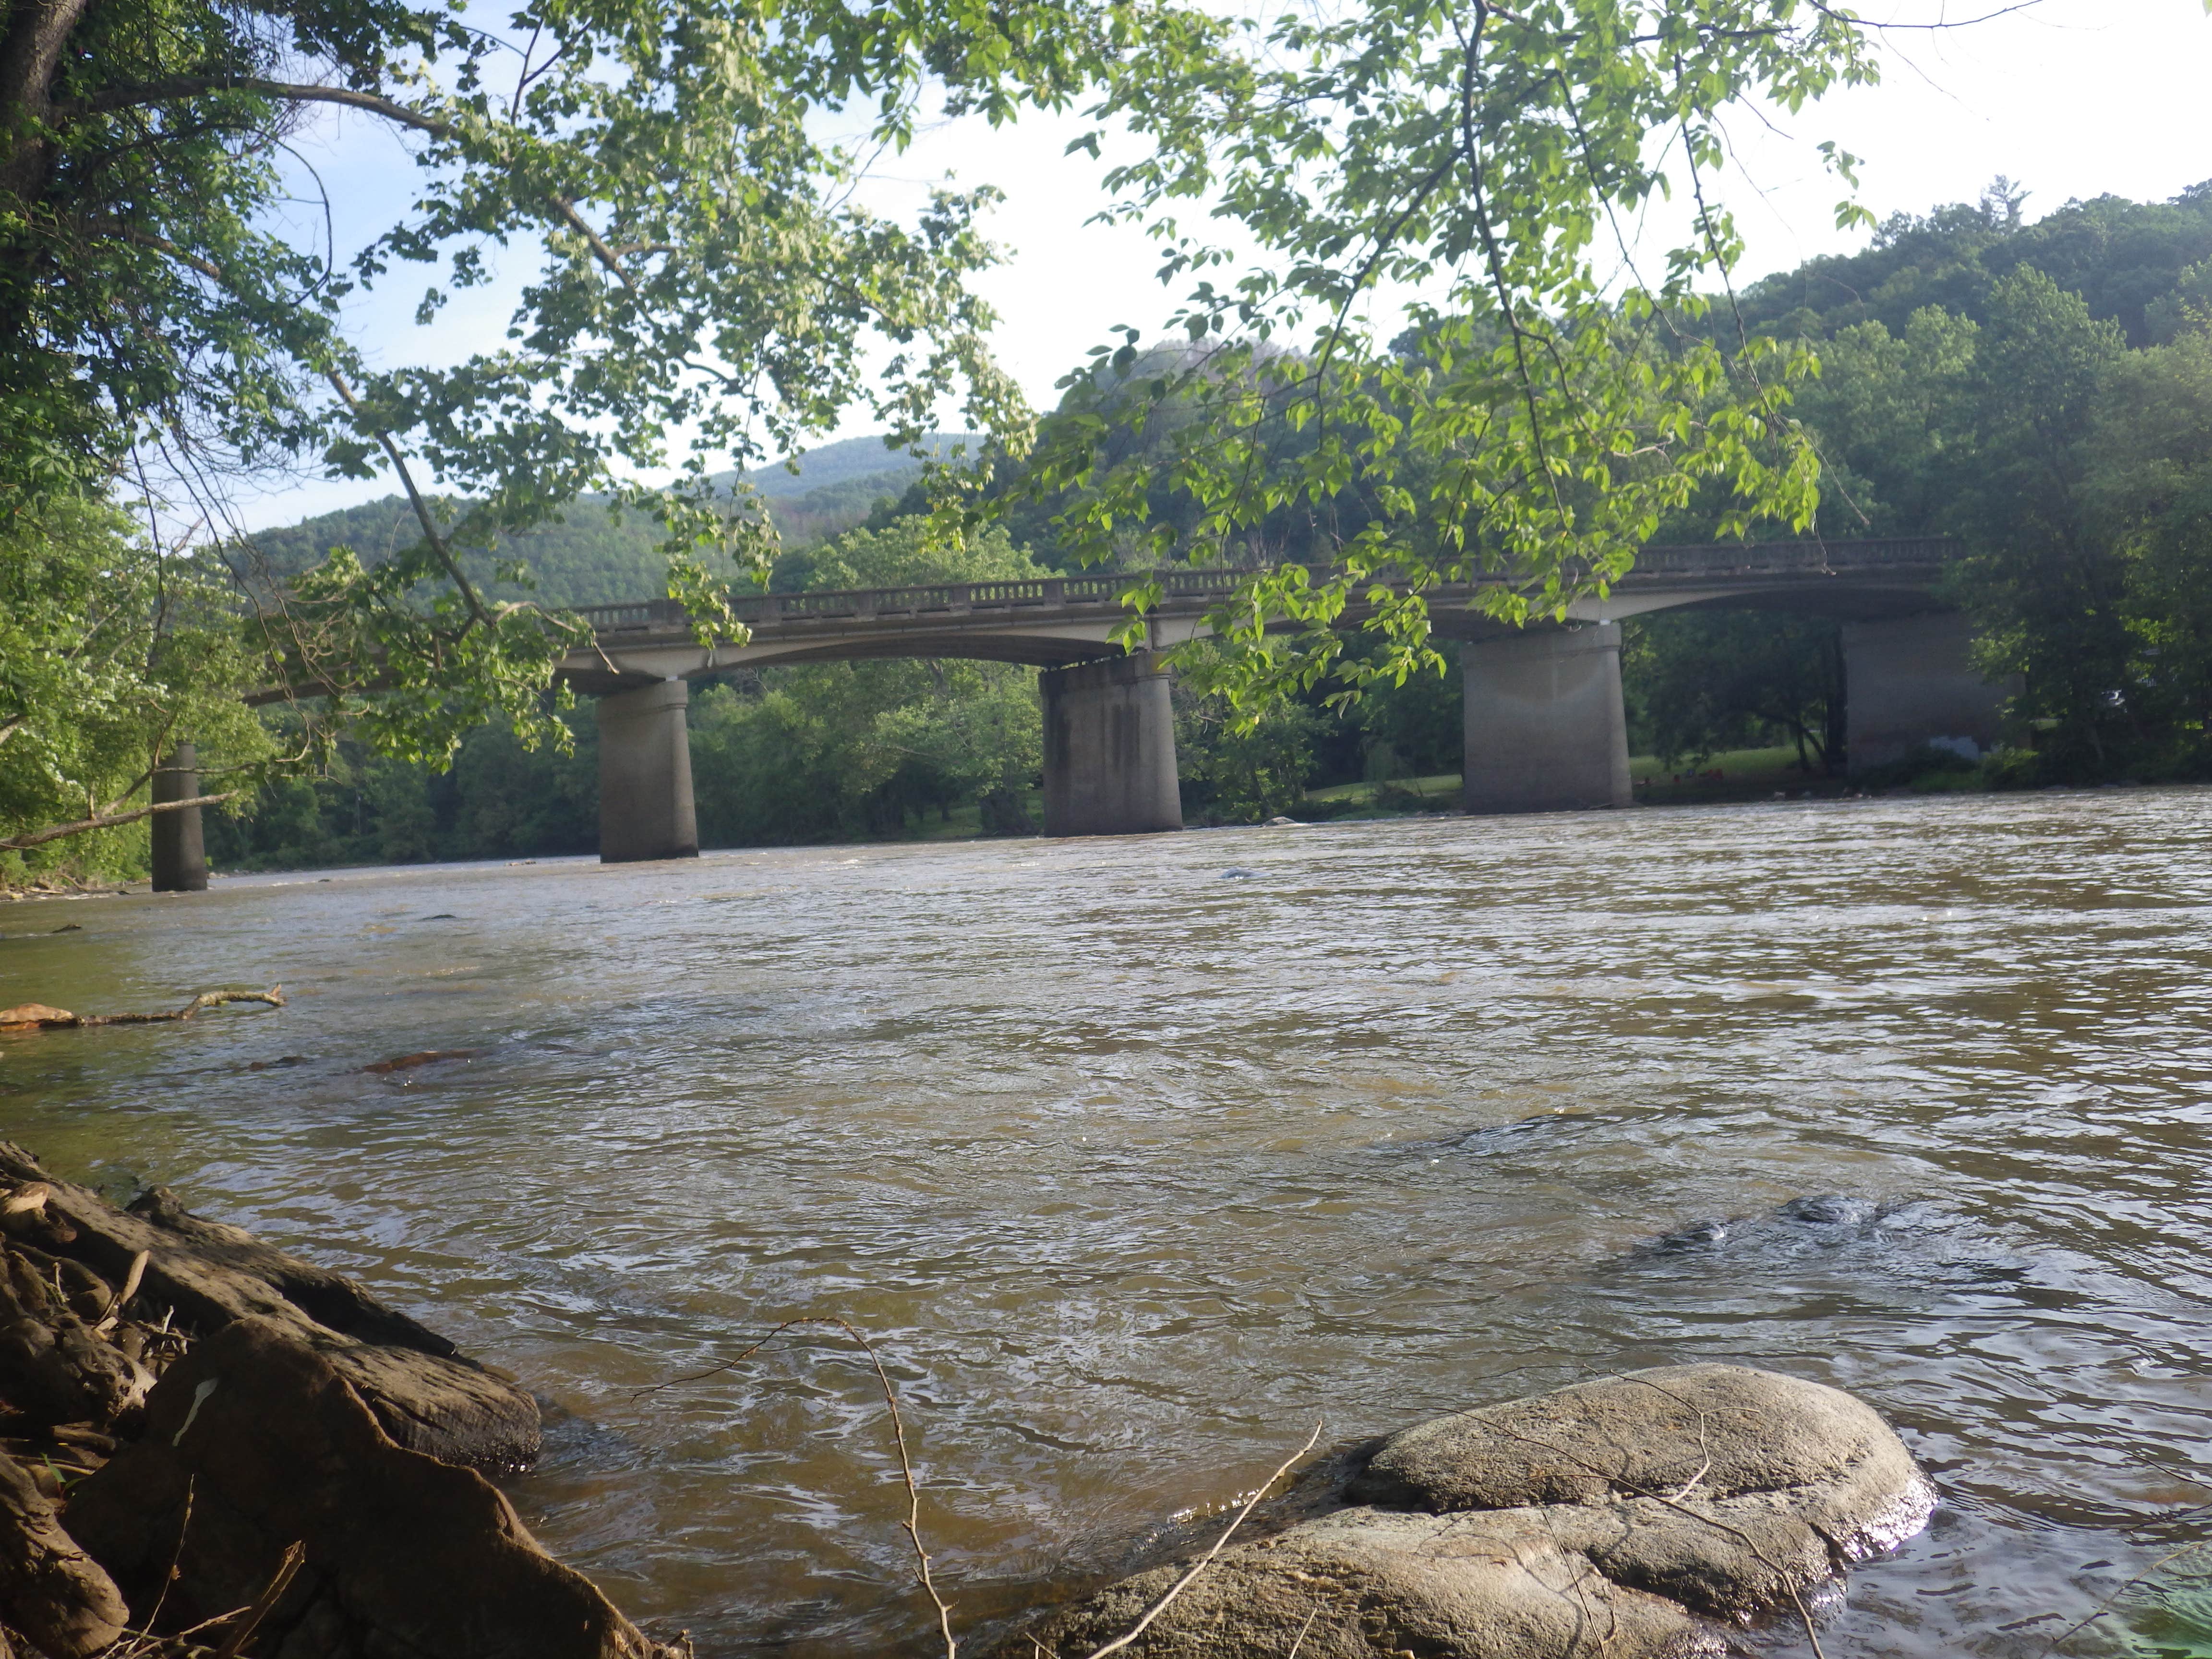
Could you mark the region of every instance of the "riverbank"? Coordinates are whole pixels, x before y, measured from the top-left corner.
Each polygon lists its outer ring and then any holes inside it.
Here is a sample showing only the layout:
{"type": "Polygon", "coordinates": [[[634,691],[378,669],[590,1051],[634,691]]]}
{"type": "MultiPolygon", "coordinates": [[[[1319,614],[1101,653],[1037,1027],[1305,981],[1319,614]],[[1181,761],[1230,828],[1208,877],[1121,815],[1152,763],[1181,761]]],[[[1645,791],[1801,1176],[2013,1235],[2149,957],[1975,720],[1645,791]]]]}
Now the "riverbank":
{"type": "MultiPolygon", "coordinates": [[[[23,1639],[46,1659],[363,1659],[399,1650],[422,1659],[691,1659],[690,1636],[656,1642],[538,1545],[487,1476],[520,1474],[543,1449],[538,1402],[521,1388],[344,1279],[189,1210],[159,1187],[118,1207],[0,1141],[0,1655],[23,1639]]],[[[1579,1650],[1594,1616],[1615,1659],[1668,1659],[1723,1650],[1733,1626],[1794,1612],[1812,1638],[1808,1599],[1857,1562],[1889,1552],[1926,1524],[1935,1492],[1893,1431],[1850,1395],[1788,1376],[1711,1364],[1665,1367],[1476,1409],[1323,1453],[1320,1425],[1205,1547],[1165,1548],[1164,1564],[983,1640],[988,1651],[1079,1659],[1099,1650],[1274,1658],[1286,1637],[1325,1659],[1420,1641],[1440,1659],[1540,1659],[1579,1650]],[[1250,1528],[1245,1524],[1285,1477],[1292,1485],[1250,1528]]],[[[832,1315],[785,1323],[843,1329],[876,1370],[899,1453],[918,1586],[933,1607],[947,1659],[962,1638],[921,1536],[921,1505],[893,1382],[866,1336],[832,1315]]]]}
{"type": "Polygon", "coordinates": [[[12,881],[0,875],[0,900],[13,902],[45,898],[115,897],[149,890],[143,878],[134,880],[62,872],[47,872],[24,881],[12,881]]]}

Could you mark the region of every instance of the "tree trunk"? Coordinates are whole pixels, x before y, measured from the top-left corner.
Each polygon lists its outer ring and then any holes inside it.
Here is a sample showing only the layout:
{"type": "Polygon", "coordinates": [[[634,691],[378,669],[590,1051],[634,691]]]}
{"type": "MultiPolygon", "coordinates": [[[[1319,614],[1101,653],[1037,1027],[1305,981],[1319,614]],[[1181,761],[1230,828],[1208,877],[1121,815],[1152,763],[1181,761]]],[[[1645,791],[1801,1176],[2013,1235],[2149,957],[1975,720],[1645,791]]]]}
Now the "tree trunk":
{"type": "Polygon", "coordinates": [[[52,153],[46,128],[52,114],[52,87],[67,40],[91,0],[15,0],[9,9],[4,40],[0,40],[0,198],[11,197],[26,210],[34,204],[42,193],[52,153]]]}

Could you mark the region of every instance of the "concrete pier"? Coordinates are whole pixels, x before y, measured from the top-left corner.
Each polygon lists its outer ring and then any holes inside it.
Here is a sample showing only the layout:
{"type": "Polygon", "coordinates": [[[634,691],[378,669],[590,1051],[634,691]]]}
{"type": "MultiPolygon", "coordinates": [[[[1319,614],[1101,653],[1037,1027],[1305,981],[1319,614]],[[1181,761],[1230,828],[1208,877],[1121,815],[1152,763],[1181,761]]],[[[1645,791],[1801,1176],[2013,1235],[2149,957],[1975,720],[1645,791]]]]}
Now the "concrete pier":
{"type": "Polygon", "coordinates": [[[1043,831],[1048,836],[1093,836],[1178,830],[1182,827],[1168,672],[1150,653],[1044,672],[1039,678],[1043,718],[1043,831]]]}
{"type": "Polygon", "coordinates": [[[600,799],[600,855],[603,862],[639,861],[697,856],[698,839],[686,720],[688,684],[681,679],[670,679],[640,690],[605,696],[598,702],[600,799]]]}
{"type": "MultiPolygon", "coordinates": [[[[196,806],[153,814],[150,818],[152,888],[156,891],[205,891],[209,883],[201,808],[196,806]]],[[[155,769],[151,780],[151,800],[155,803],[190,799],[201,794],[194,744],[180,740],[155,769]]]]}
{"type": "Polygon", "coordinates": [[[1464,811],[1479,815],[1626,806],[1632,802],[1620,670],[1621,631],[1616,623],[1530,630],[1462,647],[1464,690],[1464,811]]]}
{"type": "Polygon", "coordinates": [[[1886,620],[1846,623],[1841,630],[1845,665],[1848,767],[1852,775],[1893,763],[1920,749],[1936,745],[1973,759],[1996,746],[2003,736],[2002,705],[2016,687],[1984,680],[1969,665],[1973,632],[1968,617],[1957,611],[1933,611],[1886,620]]]}

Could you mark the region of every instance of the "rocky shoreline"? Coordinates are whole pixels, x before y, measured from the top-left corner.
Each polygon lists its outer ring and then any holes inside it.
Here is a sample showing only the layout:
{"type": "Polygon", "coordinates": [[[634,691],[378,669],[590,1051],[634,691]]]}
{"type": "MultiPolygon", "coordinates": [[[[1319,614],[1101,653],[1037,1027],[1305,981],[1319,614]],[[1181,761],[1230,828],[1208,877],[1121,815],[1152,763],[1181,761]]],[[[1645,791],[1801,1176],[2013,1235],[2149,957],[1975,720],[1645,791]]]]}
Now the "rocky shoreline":
{"type": "MultiPolygon", "coordinates": [[[[527,1468],[539,1453],[538,1410],[529,1393],[349,1281],[185,1208],[159,1187],[123,1208],[44,1171],[27,1152],[0,1144],[0,1659],[675,1659],[581,1576],[544,1553],[488,1476],[527,1468]]],[[[1893,1431],[1864,1403],[1831,1388],[1769,1372],[1708,1364],[1640,1371],[1443,1418],[1322,1455],[1212,1541],[1026,1622],[992,1647],[1004,1659],[1095,1659],[1103,1650],[1185,1659],[1683,1659],[1725,1652],[1742,1631],[1780,1619],[1812,1624],[1810,1605],[1850,1567],[1919,1530],[1935,1492],[1893,1431]]]]}
{"type": "Polygon", "coordinates": [[[55,1659],[165,1656],[276,1659],[672,1659],[581,1576],[544,1554],[486,1474],[526,1468],[540,1449],[539,1412],[530,1395],[341,1276],[313,1267],[234,1228],[192,1216],[158,1187],[121,1210],[88,1189],[49,1176],[22,1148],[0,1146],[0,1659],[15,1650],[55,1659]]]}

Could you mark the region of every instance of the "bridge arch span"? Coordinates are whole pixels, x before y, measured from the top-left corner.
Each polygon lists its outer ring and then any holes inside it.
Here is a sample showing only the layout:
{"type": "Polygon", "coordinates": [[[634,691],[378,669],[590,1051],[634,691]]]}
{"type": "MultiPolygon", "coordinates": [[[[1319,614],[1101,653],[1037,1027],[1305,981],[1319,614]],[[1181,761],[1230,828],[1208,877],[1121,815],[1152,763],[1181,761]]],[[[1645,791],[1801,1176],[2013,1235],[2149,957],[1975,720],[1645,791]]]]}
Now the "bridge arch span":
{"type": "MultiPolygon", "coordinates": [[[[841,592],[745,596],[733,602],[751,637],[702,647],[680,606],[665,600],[584,609],[595,642],[565,659],[559,672],[578,691],[602,698],[602,842],[604,858],[675,856],[696,851],[687,755],[679,766],[686,681],[739,668],[902,658],[963,658],[1039,666],[1046,732],[1047,834],[1107,834],[1181,827],[1166,677],[1152,653],[1206,634],[1205,612],[1231,589],[1239,572],[1198,570],[1164,573],[1163,602],[1147,617],[1148,650],[1127,656],[1111,637],[1128,619],[1120,598],[1129,575],[1091,575],[841,592]]],[[[1956,550],[1936,539],[1649,548],[1607,596],[1576,601],[1564,624],[1510,629],[1473,609],[1474,586],[1431,590],[1436,634],[1462,642],[1466,669],[1465,808],[1475,813],[1631,805],[1620,669],[1620,622],[1674,609],[1784,611],[1832,617],[1844,623],[1853,769],[1880,765],[1931,740],[1984,749],[1996,743],[2004,688],[1987,685],[1970,668],[1966,619],[1944,604],[1939,584],[1956,550]]],[[[1343,625],[1365,619],[1353,606],[1343,625]]]]}

